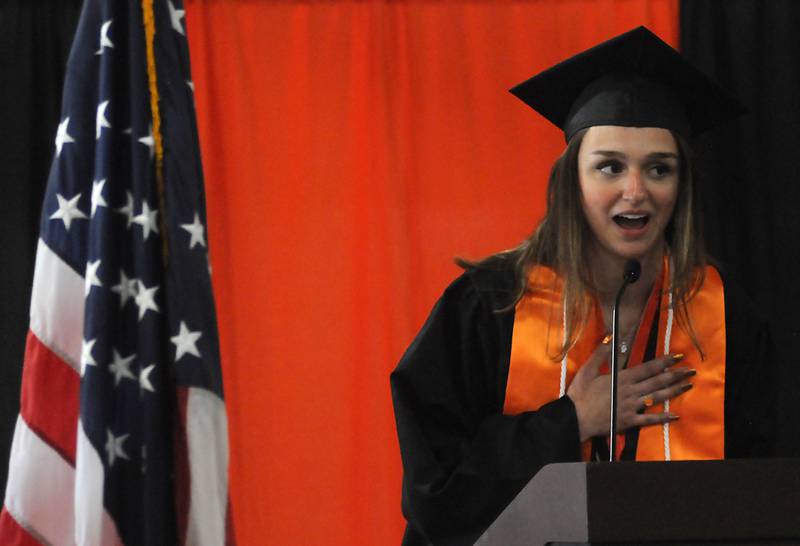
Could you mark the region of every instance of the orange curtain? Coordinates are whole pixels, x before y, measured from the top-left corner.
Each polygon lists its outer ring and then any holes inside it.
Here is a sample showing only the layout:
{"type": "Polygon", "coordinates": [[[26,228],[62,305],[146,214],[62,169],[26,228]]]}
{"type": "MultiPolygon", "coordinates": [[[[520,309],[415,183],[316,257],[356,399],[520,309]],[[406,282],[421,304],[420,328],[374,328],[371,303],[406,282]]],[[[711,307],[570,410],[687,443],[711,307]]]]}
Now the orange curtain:
{"type": "Polygon", "coordinates": [[[519,243],[543,215],[545,182],[549,167],[563,146],[563,136],[506,91],[509,87],[566,56],[642,23],[675,45],[678,38],[678,0],[398,1],[186,1],[186,12],[208,202],[210,246],[218,307],[231,445],[231,493],[238,544],[399,544],[403,526],[400,505],[401,470],[387,377],[442,290],[458,273],[453,256],[478,257],[519,243]]]}

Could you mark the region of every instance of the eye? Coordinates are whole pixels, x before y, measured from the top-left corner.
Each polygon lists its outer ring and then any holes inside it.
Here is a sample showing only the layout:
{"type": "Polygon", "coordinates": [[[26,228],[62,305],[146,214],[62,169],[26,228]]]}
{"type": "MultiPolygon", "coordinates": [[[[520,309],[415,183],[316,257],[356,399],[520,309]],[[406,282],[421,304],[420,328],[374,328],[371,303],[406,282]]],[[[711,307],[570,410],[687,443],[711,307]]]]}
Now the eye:
{"type": "Polygon", "coordinates": [[[611,176],[620,174],[623,170],[623,165],[620,161],[614,160],[609,160],[601,163],[597,165],[597,169],[603,174],[611,176]]]}
{"type": "Polygon", "coordinates": [[[657,163],[650,166],[648,170],[650,174],[653,178],[659,179],[664,178],[670,175],[674,172],[674,168],[672,165],[665,163],[657,163]]]}

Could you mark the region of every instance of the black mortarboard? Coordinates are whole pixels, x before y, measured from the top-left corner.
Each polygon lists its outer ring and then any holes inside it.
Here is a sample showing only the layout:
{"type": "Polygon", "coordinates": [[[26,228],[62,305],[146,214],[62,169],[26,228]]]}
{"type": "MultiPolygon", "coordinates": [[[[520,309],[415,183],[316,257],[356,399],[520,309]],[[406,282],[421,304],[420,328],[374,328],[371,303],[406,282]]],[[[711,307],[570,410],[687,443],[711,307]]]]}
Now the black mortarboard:
{"type": "Polygon", "coordinates": [[[564,131],[567,142],[580,129],[598,125],[615,125],[637,127],[659,127],[673,130],[686,137],[698,134],[746,112],[742,104],[645,27],[638,27],[569,58],[509,90],[516,96],[564,131]]]}

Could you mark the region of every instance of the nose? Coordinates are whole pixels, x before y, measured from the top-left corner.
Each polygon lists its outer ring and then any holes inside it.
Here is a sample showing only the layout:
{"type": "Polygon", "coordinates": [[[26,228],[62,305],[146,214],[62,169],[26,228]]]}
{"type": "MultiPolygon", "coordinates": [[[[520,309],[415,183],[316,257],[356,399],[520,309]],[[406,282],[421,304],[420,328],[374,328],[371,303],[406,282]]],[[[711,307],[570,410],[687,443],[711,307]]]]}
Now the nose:
{"type": "Polygon", "coordinates": [[[633,203],[638,203],[644,200],[646,196],[646,190],[642,174],[638,169],[631,169],[624,181],[624,186],[622,196],[623,200],[633,203]]]}

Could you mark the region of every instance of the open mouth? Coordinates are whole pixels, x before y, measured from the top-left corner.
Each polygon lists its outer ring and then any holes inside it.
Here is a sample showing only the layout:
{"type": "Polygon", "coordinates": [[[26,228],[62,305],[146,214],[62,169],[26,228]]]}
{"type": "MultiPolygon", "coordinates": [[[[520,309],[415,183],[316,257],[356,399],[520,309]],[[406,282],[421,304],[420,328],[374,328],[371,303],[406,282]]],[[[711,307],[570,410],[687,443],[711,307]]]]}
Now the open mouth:
{"type": "Polygon", "coordinates": [[[649,221],[649,215],[645,214],[620,214],[613,217],[614,222],[624,229],[640,229],[646,226],[649,221]]]}

